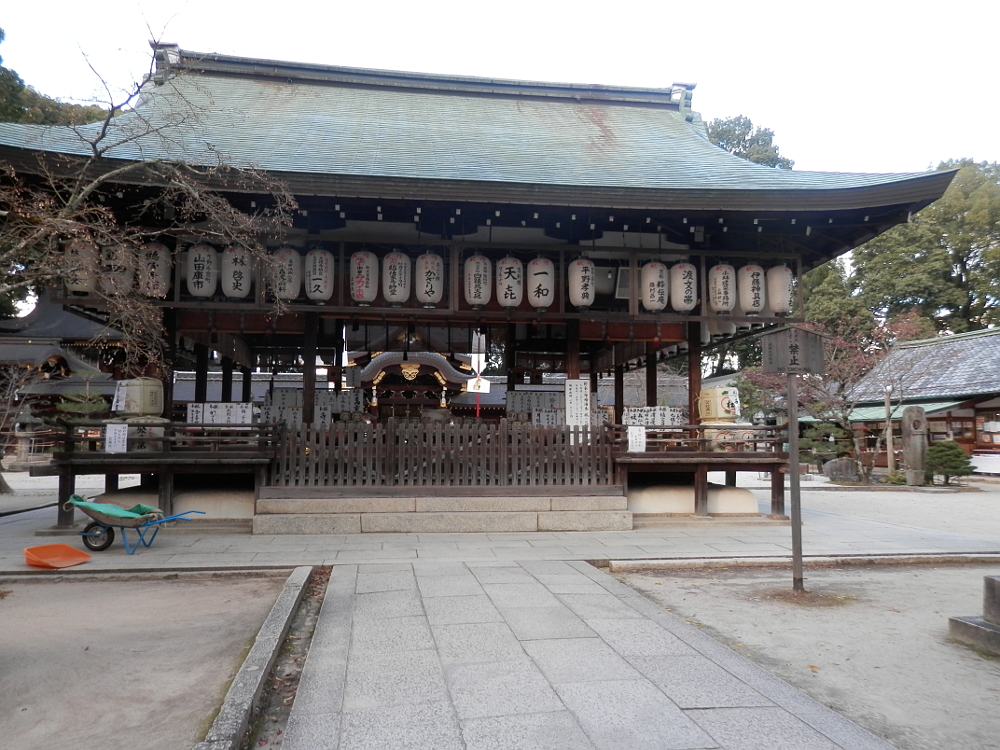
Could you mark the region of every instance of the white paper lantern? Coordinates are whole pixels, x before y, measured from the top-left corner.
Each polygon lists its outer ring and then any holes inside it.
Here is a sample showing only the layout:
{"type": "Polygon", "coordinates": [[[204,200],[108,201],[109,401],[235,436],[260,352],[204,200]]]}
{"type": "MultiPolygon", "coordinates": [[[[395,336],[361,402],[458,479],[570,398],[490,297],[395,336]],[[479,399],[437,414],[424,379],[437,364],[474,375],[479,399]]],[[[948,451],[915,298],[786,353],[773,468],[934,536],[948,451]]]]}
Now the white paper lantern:
{"type": "Polygon", "coordinates": [[[134,280],[134,266],[130,263],[129,252],[127,248],[120,246],[106,246],[101,248],[101,267],[100,284],[102,291],[108,294],[126,294],[132,289],[134,280]]]}
{"type": "Polygon", "coordinates": [[[275,296],[279,299],[288,301],[296,299],[299,295],[302,285],[303,258],[296,249],[289,247],[283,247],[275,252],[273,258],[273,288],[275,296]]]}
{"type": "Polygon", "coordinates": [[[218,253],[210,245],[195,245],[189,249],[186,255],[186,283],[189,294],[196,297],[210,297],[215,294],[218,281],[219,269],[218,253]]]}
{"type": "MultiPolygon", "coordinates": [[[[735,317],[744,317],[746,314],[741,305],[739,295],[738,293],[736,303],[731,314],[735,317]]],[[[751,328],[751,323],[748,321],[739,321],[735,323],[737,329],[741,331],[749,331],[751,328]]]]}
{"type": "Polygon", "coordinates": [[[80,294],[88,294],[96,291],[96,286],[98,259],[98,250],[94,244],[85,240],[74,240],[67,245],[65,252],[68,268],[66,274],[65,285],[68,292],[80,294]]]}
{"type": "Polygon", "coordinates": [[[392,306],[400,306],[409,300],[410,294],[411,261],[407,255],[397,250],[390,253],[385,256],[382,263],[382,294],[386,302],[392,306]]]}
{"type": "Polygon", "coordinates": [[[222,250],[220,277],[222,293],[227,297],[239,299],[246,298],[250,293],[252,281],[252,257],[250,251],[244,247],[233,245],[222,250]]]}
{"type": "Polygon", "coordinates": [[[710,309],[714,312],[728,313],[732,311],[736,298],[736,276],[734,268],[727,264],[717,264],[710,269],[708,277],[709,286],[708,291],[710,309]]]}
{"type": "Polygon", "coordinates": [[[498,301],[508,312],[515,309],[522,303],[523,297],[524,266],[520,260],[511,256],[508,256],[497,262],[496,275],[496,292],[498,301]]]}
{"type": "Polygon", "coordinates": [[[353,301],[362,305],[369,305],[375,300],[378,292],[378,260],[374,253],[367,251],[359,251],[352,254],[350,265],[350,278],[351,296],[353,301]]]}
{"type": "Polygon", "coordinates": [[[145,268],[143,272],[139,275],[138,284],[140,292],[148,297],[165,298],[170,288],[171,276],[171,254],[169,248],[158,242],[146,243],[142,250],[142,257],[145,268]]]}
{"type": "Polygon", "coordinates": [[[527,294],[530,304],[540,312],[544,312],[552,303],[554,299],[554,283],[555,271],[553,262],[547,258],[539,257],[532,260],[527,264],[526,279],[527,294]]]}
{"type": "Polygon", "coordinates": [[[765,307],[766,301],[764,269],[760,265],[748,264],[740,268],[737,273],[737,284],[739,305],[745,315],[758,315],[765,307]]]}
{"type": "Polygon", "coordinates": [[[580,258],[570,262],[568,270],[568,295],[570,304],[577,308],[590,306],[594,302],[595,290],[595,265],[590,259],[580,258]]]}
{"type": "Polygon", "coordinates": [[[766,274],[766,290],[768,308],[775,314],[786,314],[791,311],[794,292],[794,277],[791,269],[784,265],[779,265],[768,270],[766,274]]]}
{"type": "Polygon", "coordinates": [[[673,309],[678,312],[689,312],[697,306],[698,300],[698,294],[697,271],[695,265],[688,263],[678,263],[670,268],[670,287],[669,300],[673,309]]]}
{"type": "Polygon", "coordinates": [[[428,251],[417,258],[415,265],[415,278],[414,282],[415,296],[419,303],[426,307],[432,307],[442,301],[444,288],[444,263],[442,257],[428,251]]]}
{"type": "Polygon", "coordinates": [[[492,294],[492,271],[490,261],[484,256],[477,254],[466,259],[464,266],[465,288],[465,301],[474,309],[480,309],[490,302],[492,294]]]}
{"type": "Polygon", "coordinates": [[[657,261],[653,261],[644,265],[641,269],[640,276],[641,298],[643,306],[647,311],[656,312],[664,310],[668,304],[669,286],[669,271],[666,265],[657,261]]]}
{"type": "Polygon", "coordinates": [[[718,320],[709,325],[714,325],[713,333],[716,338],[728,338],[734,336],[737,331],[737,327],[735,323],[722,320],[718,320]]]}
{"type": "Polygon", "coordinates": [[[328,301],[332,297],[334,289],[334,256],[329,250],[314,248],[307,253],[305,257],[304,271],[306,296],[311,300],[321,302],[328,301]]]}

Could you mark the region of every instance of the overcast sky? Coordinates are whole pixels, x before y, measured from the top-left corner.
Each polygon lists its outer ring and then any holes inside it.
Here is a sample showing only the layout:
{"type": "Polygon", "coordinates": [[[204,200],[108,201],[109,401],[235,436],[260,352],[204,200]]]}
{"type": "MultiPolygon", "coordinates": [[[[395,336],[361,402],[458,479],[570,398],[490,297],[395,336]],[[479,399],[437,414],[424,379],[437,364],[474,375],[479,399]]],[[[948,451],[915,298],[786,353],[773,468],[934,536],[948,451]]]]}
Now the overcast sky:
{"type": "Polygon", "coordinates": [[[0,16],[7,37],[0,49],[4,64],[45,95],[77,100],[103,97],[89,63],[114,87],[123,87],[149,69],[149,38],[173,42],[188,50],[324,64],[529,80],[667,87],[676,82],[697,82],[693,107],[707,119],[742,114],[775,132],[778,146],[802,170],[874,172],[920,172],[947,158],[999,161],[996,33],[1000,27],[1000,3],[995,0],[906,1],[876,0],[639,1],[473,0],[274,2],[191,0],[103,0],[99,2],[47,0],[9,4],[0,16]]]}

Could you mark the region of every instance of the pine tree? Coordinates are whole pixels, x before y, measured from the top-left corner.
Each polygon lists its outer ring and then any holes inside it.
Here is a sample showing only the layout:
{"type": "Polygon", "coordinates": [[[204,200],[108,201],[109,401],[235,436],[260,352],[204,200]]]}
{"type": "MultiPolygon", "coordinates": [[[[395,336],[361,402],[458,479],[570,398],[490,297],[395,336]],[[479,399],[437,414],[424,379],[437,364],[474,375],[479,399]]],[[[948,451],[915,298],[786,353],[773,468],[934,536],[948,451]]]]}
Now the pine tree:
{"type": "Polygon", "coordinates": [[[925,461],[925,470],[932,475],[939,474],[943,476],[945,485],[948,485],[951,477],[967,476],[973,473],[974,469],[968,456],[959,444],[953,441],[942,441],[932,443],[927,450],[925,461]]]}

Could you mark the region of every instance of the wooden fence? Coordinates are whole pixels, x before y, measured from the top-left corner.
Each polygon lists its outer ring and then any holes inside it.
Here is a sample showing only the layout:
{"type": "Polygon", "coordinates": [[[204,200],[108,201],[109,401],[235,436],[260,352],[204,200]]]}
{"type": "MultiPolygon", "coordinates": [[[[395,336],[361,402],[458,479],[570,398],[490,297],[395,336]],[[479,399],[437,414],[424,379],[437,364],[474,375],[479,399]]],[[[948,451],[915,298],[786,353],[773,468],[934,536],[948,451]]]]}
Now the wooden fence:
{"type": "Polygon", "coordinates": [[[333,423],[327,426],[288,430],[279,442],[276,456],[271,466],[268,484],[275,486],[472,486],[617,485],[614,458],[615,435],[602,427],[566,427],[544,428],[502,420],[497,424],[432,425],[392,420],[375,425],[358,422],[333,423]]]}

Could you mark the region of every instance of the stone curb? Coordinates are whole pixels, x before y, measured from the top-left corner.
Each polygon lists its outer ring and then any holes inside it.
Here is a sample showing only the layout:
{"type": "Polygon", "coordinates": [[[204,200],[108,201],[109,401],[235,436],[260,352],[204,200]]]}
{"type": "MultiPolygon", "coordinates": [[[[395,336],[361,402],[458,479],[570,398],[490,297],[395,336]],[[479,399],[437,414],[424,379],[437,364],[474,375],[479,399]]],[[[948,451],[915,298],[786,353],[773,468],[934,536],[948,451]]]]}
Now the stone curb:
{"type": "MultiPolygon", "coordinates": [[[[677,570],[701,568],[784,568],[791,565],[791,557],[742,557],[738,558],[683,558],[651,560],[640,559],[628,560],[608,560],[606,566],[600,561],[587,561],[598,567],[606,567],[612,572],[627,572],[645,570],[677,570]]],[[[1000,563],[1000,553],[980,553],[958,554],[945,553],[938,555],[861,555],[805,557],[803,561],[806,568],[859,566],[866,565],[955,565],[973,563],[1000,563]]]]}
{"type": "Polygon", "coordinates": [[[237,750],[247,730],[252,712],[259,699],[298,606],[304,595],[312,570],[312,566],[300,566],[293,570],[261,628],[247,656],[232,682],[221,708],[206,736],[205,741],[195,745],[194,750],[237,750]]]}

